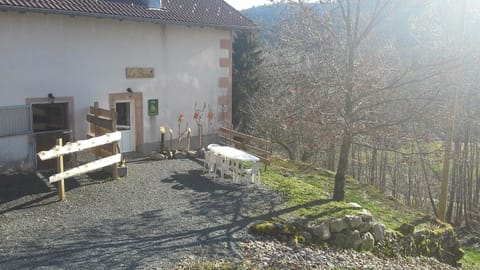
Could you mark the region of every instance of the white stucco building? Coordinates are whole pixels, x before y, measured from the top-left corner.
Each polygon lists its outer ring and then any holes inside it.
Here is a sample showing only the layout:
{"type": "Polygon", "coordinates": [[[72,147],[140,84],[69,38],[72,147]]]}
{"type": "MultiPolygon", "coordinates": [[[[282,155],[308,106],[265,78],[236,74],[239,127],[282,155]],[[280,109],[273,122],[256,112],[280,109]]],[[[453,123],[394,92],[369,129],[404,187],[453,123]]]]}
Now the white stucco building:
{"type": "Polygon", "coordinates": [[[222,0],[76,0],[14,1],[0,0],[0,109],[0,172],[8,168],[19,168],[23,170],[35,170],[38,166],[35,153],[53,145],[56,137],[61,136],[70,141],[86,138],[87,130],[86,116],[94,101],[98,101],[101,108],[116,108],[120,126],[124,126],[123,151],[149,151],[151,144],[159,142],[159,126],[166,126],[178,133],[178,119],[181,114],[185,116],[182,130],[188,125],[196,136],[195,110],[201,111],[204,134],[211,133],[215,127],[230,124],[231,118],[232,30],[252,29],[256,26],[222,0]],[[158,114],[147,105],[158,103],[158,114]]]}

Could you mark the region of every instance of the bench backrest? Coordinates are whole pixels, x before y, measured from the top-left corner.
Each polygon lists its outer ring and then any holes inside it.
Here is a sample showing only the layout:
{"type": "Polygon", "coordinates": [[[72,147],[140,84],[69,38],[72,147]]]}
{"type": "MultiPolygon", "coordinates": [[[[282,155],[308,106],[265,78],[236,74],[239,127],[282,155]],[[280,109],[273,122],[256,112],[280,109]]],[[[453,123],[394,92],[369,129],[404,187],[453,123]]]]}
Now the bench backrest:
{"type": "Polygon", "coordinates": [[[238,149],[244,150],[253,154],[257,156],[261,159],[261,162],[265,164],[265,167],[270,164],[271,160],[272,149],[272,145],[271,141],[256,137],[233,130],[221,127],[218,131],[218,135],[221,141],[226,144],[234,147],[238,149]]]}

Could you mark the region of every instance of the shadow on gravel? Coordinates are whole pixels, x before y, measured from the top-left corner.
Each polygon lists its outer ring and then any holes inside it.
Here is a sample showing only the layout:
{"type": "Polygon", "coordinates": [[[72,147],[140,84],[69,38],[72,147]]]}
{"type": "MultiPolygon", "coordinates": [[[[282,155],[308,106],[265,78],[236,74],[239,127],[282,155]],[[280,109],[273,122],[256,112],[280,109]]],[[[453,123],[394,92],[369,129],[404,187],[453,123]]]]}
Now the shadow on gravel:
{"type": "Polygon", "coordinates": [[[225,183],[215,182],[203,176],[202,175],[202,170],[192,170],[185,174],[176,174],[169,178],[161,180],[161,182],[168,183],[172,183],[176,184],[171,188],[178,189],[187,189],[191,190],[195,192],[204,193],[214,193],[220,190],[235,190],[235,187],[230,184],[225,183]]]}
{"type": "Polygon", "coordinates": [[[160,206],[156,209],[138,214],[129,214],[128,203],[125,207],[125,215],[121,218],[104,220],[100,223],[74,228],[58,228],[58,232],[43,234],[22,244],[22,249],[17,249],[14,243],[2,246],[3,250],[18,250],[10,256],[5,253],[0,253],[0,266],[14,266],[18,269],[57,268],[84,269],[94,268],[105,269],[123,269],[150,268],[170,269],[186,255],[215,258],[240,257],[237,247],[251,223],[268,219],[289,213],[304,207],[309,207],[325,203],[326,200],[313,201],[302,205],[281,209],[276,208],[281,201],[280,196],[259,186],[232,183],[227,180],[215,181],[200,174],[202,169],[179,172],[173,172],[169,177],[158,181],[177,195],[183,198],[182,205],[175,209],[176,201],[165,205],[174,209],[160,206]]]}
{"type": "MultiPolygon", "coordinates": [[[[0,175],[0,215],[11,211],[36,207],[45,206],[57,202],[56,196],[58,196],[56,188],[58,184],[47,184],[48,178],[53,173],[43,175],[44,179],[40,178],[37,174],[0,175]]],[[[65,188],[68,197],[68,191],[70,191],[81,186],[100,184],[109,178],[108,174],[101,172],[95,172],[80,177],[72,178],[65,180],[65,188]]]]}
{"type": "Polygon", "coordinates": [[[28,195],[38,194],[42,194],[47,193],[51,191],[50,187],[35,174],[17,174],[15,175],[0,175],[0,203],[4,203],[10,201],[15,200],[28,195]]]}

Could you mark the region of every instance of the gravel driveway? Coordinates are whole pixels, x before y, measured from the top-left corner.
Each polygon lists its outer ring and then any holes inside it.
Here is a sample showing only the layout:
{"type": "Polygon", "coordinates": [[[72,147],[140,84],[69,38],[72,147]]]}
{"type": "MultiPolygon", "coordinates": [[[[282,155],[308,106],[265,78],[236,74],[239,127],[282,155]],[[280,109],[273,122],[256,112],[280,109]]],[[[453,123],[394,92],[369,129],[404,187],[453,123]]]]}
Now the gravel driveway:
{"type": "Polygon", "coordinates": [[[0,176],[0,269],[93,269],[170,268],[184,258],[193,255],[203,258],[238,257],[237,245],[246,232],[247,225],[257,218],[264,219],[261,214],[271,211],[279,200],[277,196],[257,185],[235,184],[228,180],[214,180],[202,175],[202,161],[182,159],[178,160],[138,162],[128,164],[129,175],[125,179],[113,181],[98,175],[85,176],[67,180],[67,201],[57,202],[56,189],[32,175],[0,176]]]}

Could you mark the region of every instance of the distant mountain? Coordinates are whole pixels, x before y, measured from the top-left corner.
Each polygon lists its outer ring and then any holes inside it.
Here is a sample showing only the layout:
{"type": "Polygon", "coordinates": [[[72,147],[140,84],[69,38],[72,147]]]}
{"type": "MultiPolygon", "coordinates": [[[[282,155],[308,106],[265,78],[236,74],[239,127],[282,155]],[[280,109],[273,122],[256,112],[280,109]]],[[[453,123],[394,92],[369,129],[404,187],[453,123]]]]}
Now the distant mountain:
{"type": "Polygon", "coordinates": [[[259,26],[260,30],[260,37],[267,43],[271,44],[275,42],[277,34],[275,33],[277,32],[276,28],[279,27],[280,22],[286,18],[291,14],[291,10],[289,10],[287,4],[283,3],[275,3],[277,4],[272,4],[255,7],[240,11],[242,14],[253,21],[253,22],[259,26]]]}
{"type": "Polygon", "coordinates": [[[272,26],[273,23],[278,22],[285,16],[286,12],[286,4],[278,4],[274,4],[259,6],[240,11],[244,15],[255,22],[255,23],[261,27],[272,26]]]}
{"type": "MultiPolygon", "coordinates": [[[[282,21],[293,19],[297,19],[293,16],[295,11],[293,6],[285,3],[279,3],[275,4],[265,5],[251,8],[241,11],[243,15],[250,19],[260,27],[260,37],[268,44],[274,43],[278,36],[278,30],[282,21]]],[[[395,35],[398,43],[402,43],[403,46],[412,46],[415,42],[412,33],[412,29],[409,21],[411,17],[421,16],[424,14],[428,1],[424,2],[414,2],[409,2],[401,8],[395,10],[394,14],[386,19],[385,23],[378,26],[381,33],[390,34],[395,35]]],[[[329,9],[325,6],[329,4],[311,3],[306,4],[321,13],[329,9]]],[[[368,5],[369,0],[365,0],[363,7],[367,10],[372,9],[374,1],[371,2],[372,6],[368,5]]]]}

